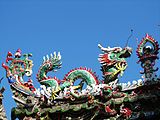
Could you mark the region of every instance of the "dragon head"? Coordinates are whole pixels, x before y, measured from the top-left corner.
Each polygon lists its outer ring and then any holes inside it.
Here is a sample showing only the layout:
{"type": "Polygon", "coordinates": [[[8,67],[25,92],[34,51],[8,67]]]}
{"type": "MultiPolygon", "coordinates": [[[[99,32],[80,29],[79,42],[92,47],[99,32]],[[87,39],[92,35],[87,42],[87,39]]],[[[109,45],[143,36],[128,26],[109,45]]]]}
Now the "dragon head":
{"type": "MultiPolygon", "coordinates": [[[[7,64],[6,66],[4,62],[2,65],[2,67],[4,67],[7,73],[7,78],[12,76],[13,77],[15,78],[16,77],[20,80],[22,80],[22,79],[24,75],[29,76],[33,75],[32,74],[32,68],[33,64],[32,60],[31,60],[28,58],[32,56],[32,54],[26,54],[22,55],[21,52],[21,51],[19,48],[14,55],[10,52],[8,52],[6,59],[6,64],[7,64]]],[[[20,81],[22,82],[24,81],[20,81]]]]}
{"type": "Polygon", "coordinates": [[[103,53],[99,55],[99,60],[102,65],[101,68],[103,69],[101,69],[103,73],[104,81],[106,83],[112,82],[113,81],[117,79],[118,77],[118,75],[122,75],[124,70],[126,69],[127,65],[126,58],[130,57],[132,52],[132,49],[129,47],[122,48],[120,47],[109,48],[111,47],[106,48],[102,47],[99,43],[98,47],[101,49],[103,53]]]}
{"type": "Polygon", "coordinates": [[[43,62],[39,69],[37,76],[38,81],[42,82],[43,81],[50,79],[51,79],[51,77],[47,77],[47,73],[51,71],[55,72],[56,71],[61,68],[61,64],[62,65],[60,52],[59,51],[57,55],[55,51],[53,55],[51,52],[50,56],[48,55],[47,54],[45,58],[45,55],[43,58],[43,62]]]}

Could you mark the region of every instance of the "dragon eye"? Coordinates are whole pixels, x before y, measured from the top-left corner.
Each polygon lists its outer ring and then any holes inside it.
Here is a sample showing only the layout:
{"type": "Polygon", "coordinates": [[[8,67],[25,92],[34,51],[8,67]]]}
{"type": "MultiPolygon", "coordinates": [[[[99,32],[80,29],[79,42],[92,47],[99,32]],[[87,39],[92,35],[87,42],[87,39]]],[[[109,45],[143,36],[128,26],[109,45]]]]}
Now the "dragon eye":
{"type": "Polygon", "coordinates": [[[115,58],[116,56],[117,55],[113,54],[109,57],[111,57],[111,59],[115,58]]]}

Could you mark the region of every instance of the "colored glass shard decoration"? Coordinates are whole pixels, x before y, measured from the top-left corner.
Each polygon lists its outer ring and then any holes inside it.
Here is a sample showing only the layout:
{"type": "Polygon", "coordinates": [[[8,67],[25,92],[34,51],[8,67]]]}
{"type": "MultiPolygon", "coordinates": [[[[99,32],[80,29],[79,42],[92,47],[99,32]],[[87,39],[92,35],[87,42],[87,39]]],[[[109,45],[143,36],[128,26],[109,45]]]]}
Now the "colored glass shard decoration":
{"type": "Polygon", "coordinates": [[[143,78],[136,81],[125,83],[119,83],[118,77],[123,74],[123,73],[127,67],[126,57],[127,58],[131,56],[132,50],[130,47],[121,48],[121,47],[108,48],[102,47],[99,43],[98,47],[102,50],[102,54],[100,54],[98,59],[101,64],[101,70],[104,78],[101,82],[96,75],[91,69],[83,67],[76,68],[71,70],[65,75],[63,79],[58,79],[57,77],[53,77],[47,76],[47,73],[56,71],[61,68],[62,65],[60,53],[56,54],[56,52],[45,57],[43,57],[43,61],[41,65],[37,74],[37,79],[41,85],[38,89],[34,87],[31,79],[27,79],[27,83],[24,79],[24,75],[30,77],[32,74],[33,61],[29,59],[33,54],[23,54],[19,48],[14,55],[10,52],[7,53],[6,63],[1,64],[6,71],[6,76],[10,85],[11,89],[13,93],[13,98],[17,104],[17,107],[12,108],[11,117],[14,120],[17,118],[21,120],[71,120],[101,120],[106,119],[117,120],[128,119],[132,120],[147,119],[151,119],[155,117],[160,117],[160,109],[159,105],[160,95],[160,78],[157,77],[155,73],[158,69],[154,69],[155,62],[158,57],[158,52],[159,48],[158,43],[152,37],[147,34],[142,40],[138,46],[137,50],[137,54],[141,63],[141,65],[145,72],[140,72],[145,75],[143,78]],[[149,42],[151,46],[147,46],[149,42]]]}

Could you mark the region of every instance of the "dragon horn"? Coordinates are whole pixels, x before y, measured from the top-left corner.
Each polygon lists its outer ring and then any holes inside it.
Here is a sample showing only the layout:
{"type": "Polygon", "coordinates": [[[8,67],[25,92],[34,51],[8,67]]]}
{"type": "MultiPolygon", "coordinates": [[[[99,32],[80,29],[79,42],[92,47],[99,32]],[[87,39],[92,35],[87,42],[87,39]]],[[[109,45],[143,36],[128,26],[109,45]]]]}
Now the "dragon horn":
{"type": "Polygon", "coordinates": [[[47,61],[46,60],[45,56],[43,56],[43,60],[45,60],[43,62],[47,61]]]}
{"type": "Polygon", "coordinates": [[[98,46],[102,51],[106,52],[110,52],[111,51],[110,48],[111,47],[105,48],[100,44],[98,44],[98,46]]]}
{"type": "Polygon", "coordinates": [[[61,57],[61,56],[59,51],[57,56],[60,61],[61,57]]]}
{"type": "Polygon", "coordinates": [[[56,52],[54,52],[54,59],[56,56],[56,52]]]}
{"type": "Polygon", "coordinates": [[[49,60],[49,55],[46,55],[47,61],[49,60]]]}
{"type": "Polygon", "coordinates": [[[53,58],[53,54],[52,53],[50,54],[51,58],[53,58]]]}

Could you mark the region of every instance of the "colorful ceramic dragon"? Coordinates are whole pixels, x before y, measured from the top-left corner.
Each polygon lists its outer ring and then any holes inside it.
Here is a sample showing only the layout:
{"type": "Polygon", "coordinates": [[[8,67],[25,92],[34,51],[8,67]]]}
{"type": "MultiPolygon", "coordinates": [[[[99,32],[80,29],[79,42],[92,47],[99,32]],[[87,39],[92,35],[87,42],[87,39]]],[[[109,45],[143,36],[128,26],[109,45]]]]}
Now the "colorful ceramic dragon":
{"type": "MultiPolygon", "coordinates": [[[[67,73],[63,79],[61,80],[55,77],[50,77],[46,74],[51,71],[55,71],[61,68],[62,63],[61,62],[61,57],[60,53],[56,54],[55,52],[49,56],[43,57],[43,62],[38,71],[37,78],[41,85],[41,88],[36,89],[33,85],[31,78],[26,83],[24,80],[24,75],[28,76],[32,76],[32,72],[33,62],[29,58],[33,54],[26,54],[22,55],[21,51],[19,48],[14,55],[10,52],[8,52],[6,60],[6,64],[4,63],[1,65],[6,69],[7,77],[14,95],[13,96],[18,105],[18,106],[22,106],[26,108],[31,106],[32,111],[25,114],[31,114],[35,111],[38,105],[42,106],[46,106],[50,105],[55,107],[54,110],[50,110],[53,112],[60,111],[64,112],[70,110],[77,111],[85,108],[89,110],[95,109],[103,105],[100,109],[104,109],[105,113],[112,115],[116,113],[116,111],[111,109],[112,102],[107,101],[113,97],[114,98],[125,97],[126,94],[119,92],[114,92],[114,89],[118,88],[109,83],[117,84],[118,76],[123,73],[127,66],[127,63],[125,59],[131,55],[132,49],[128,47],[122,48],[118,47],[112,48],[104,48],[99,43],[98,47],[102,50],[102,54],[99,55],[99,60],[102,65],[102,70],[104,77],[104,81],[100,82],[94,72],[90,69],[81,67],[74,69],[67,73]],[[73,105],[64,108],[61,106],[70,104],[66,101],[71,101],[73,105]],[[75,85],[76,80],[80,80],[80,83],[77,85],[75,85]],[[100,100],[98,96],[104,97],[100,100]],[[58,106],[54,104],[57,102],[58,106]],[[80,102],[82,104],[76,104],[80,102]],[[58,105],[60,108],[59,110],[58,105]]],[[[92,120],[100,112],[101,111],[97,111],[93,116],[92,120]]],[[[44,111],[37,110],[41,113],[44,111]]]]}
{"type": "Polygon", "coordinates": [[[121,47],[117,47],[111,48],[110,47],[106,48],[102,47],[100,44],[98,45],[99,47],[104,53],[99,55],[99,60],[102,65],[101,68],[103,69],[101,69],[103,73],[104,77],[104,83],[108,83],[116,80],[117,78],[118,80],[118,75],[120,74],[122,75],[124,70],[126,69],[127,65],[126,59],[128,56],[129,58],[132,52],[132,49],[128,47],[126,47],[122,49],[121,47]]]}
{"type": "Polygon", "coordinates": [[[99,84],[98,83],[98,80],[94,73],[92,73],[92,71],[86,68],[77,68],[72,70],[68,73],[65,76],[63,80],[59,80],[58,78],[54,77],[48,77],[47,74],[48,72],[57,70],[57,69],[61,68],[61,64],[60,59],[61,61],[61,57],[60,53],[58,53],[57,57],[55,52],[53,57],[52,53],[49,59],[49,56],[44,57],[44,61],[39,70],[38,75],[37,73],[37,78],[40,83],[40,84],[45,85],[48,87],[52,87],[55,91],[59,90],[63,90],[65,88],[70,86],[74,84],[75,80],[80,78],[81,80],[82,78],[82,82],[86,82],[86,84],[90,86],[99,84]]]}
{"type": "MultiPolygon", "coordinates": [[[[59,79],[55,77],[51,77],[47,76],[47,73],[51,71],[55,71],[60,68],[61,68],[61,56],[59,52],[57,56],[55,52],[54,51],[54,56],[52,53],[49,58],[49,56],[44,57],[44,61],[39,69],[37,76],[37,78],[40,83],[41,84],[47,86],[45,87],[50,87],[55,91],[61,90],[74,84],[75,80],[80,79],[82,79],[82,82],[84,82],[91,87],[93,87],[93,85],[98,85],[99,81],[95,74],[96,73],[93,73],[91,69],[83,68],[82,67],[78,68],[72,70],[66,74],[63,80],[59,80],[59,79]]],[[[21,51],[22,50],[18,49],[13,57],[12,52],[8,52],[6,60],[6,62],[8,66],[3,63],[2,66],[6,69],[7,75],[8,80],[11,85],[14,84],[19,84],[21,88],[27,90],[31,95],[35,90],[35,88],[31,87],[33,85],[27,85],[32,82],[31,81],[30,79],[28,82],[24,82],[23,77],[24,75],[29,76],[31,76],[33,63],[33,62],[28,58],[32,56],[32,54],[27,54],[21,55],[21,51]]],[[[111,48],[103,48],[100,44],[99,46],[104,53],[100,55],[99,60],[102,65],[102,70],[105,78],[104,83],[108,83],[117,79],[118,75],[124,71],[126,69],[127,65],[125,58],[129,57],[131,53],[132,50],[128,47],[127,47],[123,49],[119,47],[111,48]]],[[[80,87],[81,86],[76,86],[78,87],[80,87]]],[[[76,87],[74,88],[77,89],[76,87]]]]}

